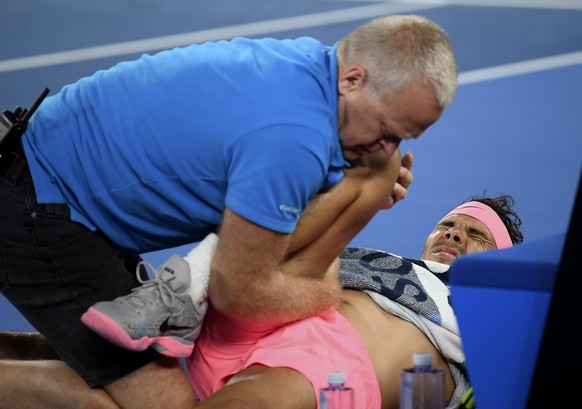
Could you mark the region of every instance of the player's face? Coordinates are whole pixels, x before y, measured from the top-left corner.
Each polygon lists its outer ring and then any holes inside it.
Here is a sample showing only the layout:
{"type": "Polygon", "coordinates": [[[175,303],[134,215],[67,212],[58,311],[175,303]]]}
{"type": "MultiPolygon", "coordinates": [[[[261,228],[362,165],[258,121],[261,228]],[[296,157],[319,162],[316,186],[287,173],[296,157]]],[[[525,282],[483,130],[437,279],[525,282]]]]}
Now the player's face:
{"type": "Polygon", "coordinates": [[[453,214],[440,221],[435,228],[427,238],[421,257],[421,259],[434,261],[450,265],[461,255],[475,253],[496,248],[496,243],[491,233],[485,225],[477,219],[470,216],[459,214],[453,214]]]}

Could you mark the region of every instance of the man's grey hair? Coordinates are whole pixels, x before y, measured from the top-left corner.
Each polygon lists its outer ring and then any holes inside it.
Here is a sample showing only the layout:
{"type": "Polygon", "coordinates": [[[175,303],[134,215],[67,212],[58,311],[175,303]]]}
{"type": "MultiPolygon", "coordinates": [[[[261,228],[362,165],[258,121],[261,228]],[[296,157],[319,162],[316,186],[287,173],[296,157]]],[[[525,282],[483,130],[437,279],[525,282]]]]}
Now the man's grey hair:
{"type": "Polygon", "coordinates": [[[366,86],[372,97],[379,99],[386,98],[407,86],[416,82],[429,84],[433,86],[438,104],[443,108],[451,104],[457,89],[457,66],[453,48],[445,31],[437,24],[422,16],[410,15],[396,15],[377,18],[357,28],[338,42],[338,59],[340,67],[363,66],[367,72],[366,86]]]}

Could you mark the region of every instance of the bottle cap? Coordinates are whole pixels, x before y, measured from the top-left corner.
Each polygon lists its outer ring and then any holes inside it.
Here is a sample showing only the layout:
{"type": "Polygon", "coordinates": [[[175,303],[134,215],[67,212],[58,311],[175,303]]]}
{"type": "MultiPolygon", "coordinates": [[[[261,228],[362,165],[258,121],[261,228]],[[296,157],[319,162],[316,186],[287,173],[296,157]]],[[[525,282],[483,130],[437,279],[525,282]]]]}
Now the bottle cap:
{"type": "Polygon", "coordinates": [[[336,384],[341,383],[345,383],[345,381],[346,377],[345,372],[336,371],[338,372],[329,372],[328,375],[328,382],[331,383],[336,384]]]}
{"type": "Polygon", "coordinates": [[[416,366],[421,366],[430,367],[432,364],[432,357],[430,353],[422,352],[418,353],[414,353],[413,356],[413,365],[416,366]]]}

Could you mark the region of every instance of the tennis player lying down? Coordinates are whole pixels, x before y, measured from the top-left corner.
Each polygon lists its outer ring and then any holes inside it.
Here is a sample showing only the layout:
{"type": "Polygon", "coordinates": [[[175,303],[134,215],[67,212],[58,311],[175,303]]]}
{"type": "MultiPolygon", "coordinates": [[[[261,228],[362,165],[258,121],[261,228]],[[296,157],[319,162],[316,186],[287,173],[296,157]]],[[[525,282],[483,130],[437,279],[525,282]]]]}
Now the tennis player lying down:
{"type": "MultiPolygon", "coordinates": [[[[495,248],[505,248],[522,241],[519,218],[511,209],[512,199],[506,195],[496,198],[477,198],[454,209],[441,220],[427,239],[421,257],[425,261],[404,259],[378,250],[348,248],[342,252],[340,278],[343,288],[342,301],[336,308],[318,316],[280,327],[265,324],[245,322],[236,318],[223,316],[210,306],[193,354],[185,361],[196,394],[203,402],[198,406],[206,408],[317,408],[317,389],[326,385],[328,371],[343,370],[347,375],[347,385],[355,389],[356,409],[399,408],[399,375],[401,368],[410,366],[412,353],[420,351],[430,351],[435,366],[444,369],[446,377],[444,398],[448,408],[455,408],[468,386],[464,365],[464,357],[453,311],[447,302],[447,267],[459,256],[495,248]]],[[[0,365],[0,407],[37,408],[117,408],[116,404],[100,389],[91,389],[71,370],[60,361],[35,361],[1,360],[0,365]]],[[[38,334],[4,333],[0,339],[0,358],[33,359],[35,354],[26,345],[47,346],[38,334]]],[[[188,255],[201,260],[210,258],[218,237],[210,236],[188,255]]],[[[49,358],[51,353],[39,353],[49,358]]]]}

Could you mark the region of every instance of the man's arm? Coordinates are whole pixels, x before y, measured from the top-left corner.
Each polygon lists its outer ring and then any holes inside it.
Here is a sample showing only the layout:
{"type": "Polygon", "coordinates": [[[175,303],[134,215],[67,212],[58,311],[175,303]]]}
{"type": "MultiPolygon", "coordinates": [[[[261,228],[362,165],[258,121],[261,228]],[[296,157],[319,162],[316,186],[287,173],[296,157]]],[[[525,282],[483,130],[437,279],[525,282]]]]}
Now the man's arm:
{"type": "Polygon", "coordinates": [[[312,200],[303,214],[293,234],[281,234],[261,227],[248,221],[227,209],[220,232],[220,241],[212,263],[209,288],[209,295],[215,307],[224,313],[252,320],[284,323],[313,315],[336,305],[339,300],[340,289],[337,279],[339,263],[336,259],[341,251],[372,218],[391,194],[399,174],[401,159],[399,152],[388,158],[382,151],[365,156],[346,171],[343,179],[329,190],[321,193],[312,200]]]}

